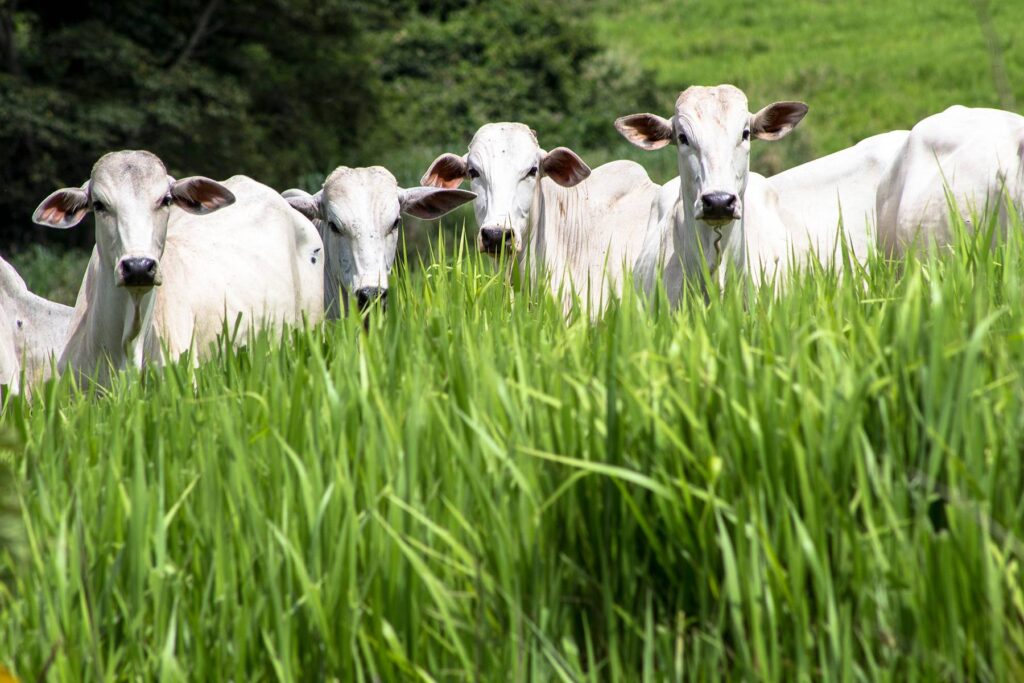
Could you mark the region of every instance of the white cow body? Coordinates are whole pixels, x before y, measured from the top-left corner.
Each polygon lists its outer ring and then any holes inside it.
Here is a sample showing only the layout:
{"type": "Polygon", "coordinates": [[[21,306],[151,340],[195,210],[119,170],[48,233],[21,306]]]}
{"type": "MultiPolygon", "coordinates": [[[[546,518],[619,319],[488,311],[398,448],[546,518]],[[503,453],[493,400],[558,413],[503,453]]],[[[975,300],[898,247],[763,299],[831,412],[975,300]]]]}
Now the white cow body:
{"type": "Polygon", "coordinates": [[[608,305],[610,295],[620,295],[624,270],[629,268],[641,251],[646,233],[646,223],[652,203],[660,187],[652,182],[643,167],[633,162],[621,160],[605,164],[594,170],[588,179],[573,187],[562,187],[545,178],[539,183],[531,213],[527,247],[519,254],[518,267],[534,279],[542,272],[549,275],[552,293],[561,294],[566,310],[572,305],[574,293],[579,296],[592,314],[598,314],[608,305]]]}
{"type": "Polygon", "coordinates": [[[694,86],[680,94],[672,120],[649,114],[637,114],[616,120],[617,129],[631,142],[650,151],[675,143],[678,149],[679,181],[667,184],[653,205],[644,250],[636,262],[643,288],[650,292],[657,263],[663,264],[666,290],[673,305],[678,304],[684,279],[701,283],[705,268],[723,283],[730,270],[759,282],[783,280],[787,268],[805,259],[811,247],[805,233],[788,231],[787,226],[793,219],[764,177],[749,172],[749,139],[777,140],[790,132],[806,113],[806,105],[796,102],[778,102],[751,115],[745,95],[733,86],[708,87],[694,86]],[[674,203],[668,197],[675,186],[679,192],[674,203]],[[651,254],[656,247],[661,251],[657,258],[651,254]]]}
{"type": "Polygon", "coordinates": [[[168,177],[161,161],[149,152],[116,152],[99,159],[86,186],[56,191],[41,204],[34,216],[36,222],[55,227],[71,227],[92,210],[97,218],[97,242],[78,296],[66,346],[58,367],[95,378],[100,385],[109,385],[112,370],[162,361],[165,347],[172,359],[194,347],[202,358],[226,321],[236,343],[244,342],[248,332],[264,325],[299,322],[305,315],[312,323],[322,318],[323,282],[322,244],[313,224],[294,212],[274,190],[239,175],[221,184],[201,177],[176,180],[168,177]]]}
{"type": "Polygon", "coordinates": [[[620,292],[623,267],[631,267],[644,242],[651,203],[659,190],[641,166],[629,161],[615,161],[591,171],[575,153],[563,147],[546,152],[540,148],[533,131],[521,123],[491,123],[478,129],[465,156],[446,154],[436,159],[422,179],[423,184],[455,188],[467,177],[477,197],[474,207],[479,227],[478,244],[484,253],[498,254],[506,244],[513,248],[520,271],[534,279],[542,273],[550,279],[551,292],[560,297],[566,310],[572,306],[575,292],[582,297],[592,316],[601,312],[608,303],[610,293],[620,292]]]}
{"type": "Polygon", "coordinates": [[[303,217],[296,214],[274,189],[244,176],[235,176],[222,183],[236,196],[236,203],[205,218],[180,211],[172,211],[164,260],[165,283],[157,292],[154,326],[158,339],[167,344],[172,358],[194,346],[202,359],[226,324],[235,335],[235,343],[243,343],[251,331],[319,321],[323,315],[323,246],[315,227],[303,217]]]}
{"type": "Polygon", "coordinates": [[[0,346],[0,384],[10,384],[12,379],[17,380],[23,369],[29,386],[50,376],[52,368],[61,352],[73,311],[71,307],[47,300],[30,292],[22,279],[11,265],[0,257],[0,346]]]}
{"type": "Polygon", "coordinates": [[[767,179],[769,185],[782,199],[793,221],[789,226],[792,232],[806,232],[820,261],[824,264],[834,263],[838,267],[842,265],[842,255],[838,239],[840,226],[855,259],[863,265],[875,244],[876,201],[880,180],[902,148],[910,131],[893,131],[868,138],[851,147],[795,167],[767,179]]]}
{"type": "Polygon", "coordinates": [[[386,303],[390,273],[396,258],[401,212],[428,220],[440,217],[458,206],[475,198],[473,193],[455,189],[440,189],[433,187],[401,188],[392,174],[380,166],[364,168],[338,167],[327,177],[321,190],[314,195],[293,188],[281,194],[295,210],[314,222],[325,246],[324,305],[328,317],[335,319],[348,310],[349,293],[354,294],[361,310],[378,300],[386,303]]]}
{"type": "Polygon", "coordinates": [[[956,204],[956,208],[969,231],[974,231],[973,220],[989,212],[998,212],[999,229],[997,238],[1005,234],[1008,221],[1006,198],[1020,211],[1024,202],[1024,116],[1000,110],[954,106],[942,112],[924,119],[911,130],[896,160],[884,175],[877,194],[878,245],[886,254],[900,256],[909,248],[945,247],[953,242],[947,191],[956,204]]]}

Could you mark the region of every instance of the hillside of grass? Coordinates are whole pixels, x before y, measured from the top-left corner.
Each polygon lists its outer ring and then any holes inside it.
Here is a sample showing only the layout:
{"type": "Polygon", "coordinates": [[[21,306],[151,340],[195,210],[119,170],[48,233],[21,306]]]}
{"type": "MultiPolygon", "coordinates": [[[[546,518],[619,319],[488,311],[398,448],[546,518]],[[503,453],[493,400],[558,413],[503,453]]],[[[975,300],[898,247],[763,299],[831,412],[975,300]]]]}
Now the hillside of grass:
{"type": "MultiPolygon", "coordinates": [[[[767,174],[840,149],[876,133],[912,127],[918,120],[954,104],[1014,109],[1024,98],[1024,3],[981,0],[866,0],[854,3],[822,0],[712,2],[687,0],[638,0],[628,3],[603,3],[594,20],[603,43],[628,54],[653,71],[662,95],[662,116],[671,113],[677,91],[694,84],[733,83],[747,92],[753,109],[781,99],[798,99],[810,103],[810,114],[785,145],[754,145],[754,170],[767,174]]],[[[622,103],[623,114],[634,112],[629,103],[622,103]]]]}
{"type": "Polygon", "coordinates": [[[1023,505],[1024,380],[1024,240],[991,252],[979,242],[944,260],[871,263],[860,275],[805,274],[779,299],[734,288],[708,306],[698,297],[673,315],[659,305],[648,311],[630,296],[596,325],[583,316],[566,321],[552,298],[509,289],[490,263],[469,252],[396,279],[389,310],[364,329],[356,318],[220,352],[195,371],[188,362],[121,376],[106,396],[83,395],[65,380],[42,387],[33,402],[8,397],[1,411],[0,469],[13,472],[0,496],[0,662],[26,680],[652,681],[673,680],[1020,680],[1024,673],[1023,505]]]}

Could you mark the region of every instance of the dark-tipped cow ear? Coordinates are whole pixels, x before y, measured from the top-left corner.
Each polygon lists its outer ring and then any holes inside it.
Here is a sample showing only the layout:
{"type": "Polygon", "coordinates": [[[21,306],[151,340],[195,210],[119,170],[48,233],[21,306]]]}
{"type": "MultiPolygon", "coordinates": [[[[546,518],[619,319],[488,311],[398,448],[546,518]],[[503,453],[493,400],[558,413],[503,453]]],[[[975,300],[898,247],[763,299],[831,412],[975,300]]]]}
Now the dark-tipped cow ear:
{"type": "Polygon", "coordinates": [[[220,183],[205,177],[195,176],[173,181],[171,187],[171,196],[176,205],[187,212],[201,215],[211,213],[234,203],[235,197],[232,192],[220,183]]]}
{"type": "Polygon", "coordinates": [[[649,151],[659,149],[666,146],[673,141],[673,131],[671,123],[662,117],[647,113],[641,113],[618,118],[614,124],[619,133],[634,145],[649,151]]]}
{"type": "Polygon", "coordinates": [[[785,136],[795,128],[808,112],[808,105],[802,102],[794,101],[783,101],[774,103],[765,107],[751,117],[750,131],[752,136],[764,140],[777,140],[785,136]]]}
{"type": "Polygon", "coordinates": [[[77,225],[90,210],[88,192],[85,188],[87,184],[80,188],[66,188],[53,192],[36,208],[31,219],[38,224],[60,229],[66,229],[77,225]]]}
{"type": "Polygon", "coordinates": [[[399,199],[402,212],[420,219],[431,220],[441,217],[458,207],[475,199],[477,195],[472,192],[464,190],[432,187],[417,187],[399,190],[399,199]]]}
{"type": "Polygon", "coordinates": [[[541,166],[545,174],[559,185],[566,187],[575,186],[590,176],[591,170],[587,164],[573,151],[565,147],[558,147],[547,153],[542,153],[541,166]]]}
{"type": "Polygon", "coordinates": [[[468,164],[465,158],[451,153],[445,153],[438,157],[431,165],[421,179],[422,185],[451,189],[457,188],[463,181],[468,172],[468,164]]]}
{"type": "Polygon", "coordinates": [[[311,221],[321,219],[321,207],[322,191],[312,195],[304,191],[295,189],[286,190],[282,195],[290,206],[311,221]]]}

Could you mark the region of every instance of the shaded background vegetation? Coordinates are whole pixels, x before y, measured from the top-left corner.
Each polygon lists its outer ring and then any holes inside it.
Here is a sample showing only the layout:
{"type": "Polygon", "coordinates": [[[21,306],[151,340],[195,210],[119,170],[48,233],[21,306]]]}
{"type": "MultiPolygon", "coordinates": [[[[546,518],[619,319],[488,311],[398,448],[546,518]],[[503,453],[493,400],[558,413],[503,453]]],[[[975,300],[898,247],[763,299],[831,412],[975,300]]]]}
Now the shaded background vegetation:
{"type": "Polygon", "coordinates": [[[569,139],[582,146],[606,146],[616,133],[607,124],[617,102],[652,102],[653,85],[630,60],[611,56],[597,44],[582,2],[539,0],[516,2],[364,0],[222,2],[144,2],[116,0],[68,9],[66,3],[5,1],[0,28],[0,185],[0,245],[59,238],[62,243],[88,247],[93,241],[86,229],[57,235],[29,227],[32,208],[54,188],[83,183],[94,161],[105,152],[123,148],[147,148],[159,155],[175,175],[199,173],[221,179],[240,172],[282,189],[296,184],[315,186],[337,164],[370,165],[401,150],[425,150],[403,176],[422,173],[425,156],[447,144],[462,149],[479,124],[494,119],[527,121],[544,137],[569,139]]]}
{"type": "MultiPolygon", "coordinates": [[[[1018,26],[1024,25],[1024,3],[983,0],[865,0],[855,5],[817,0],[786,2],[682,0],[525,0],[511,3],[492,0],[295,0],[136,2],[121,0],[70,7],[50,0],[0,0],[0,254],[13,260],[33,288],[67,302],[81,277],[83,255],[61,256],[66,247],[91,247],[91,221],[64,233],[32,226],[30,212],[54,188],[82,184],[96,158],[113,149],[146,148],[163,157],[173,175],[203,174],[222,179],[243,172],[279,189],[296,186],[314,190],[335,165],[385,165],[406,185],[415,184],[429,162],[442,151],[463,152],[473,131],[489,120],[519,120],[533,126],[546,148],[567,144],[594,166],[618,157],[640,160],[659,183],[675,174],[672,154],[645,154],[619,139],[610,123],[618,114],[648,110],[668,114],[677,92],[691,83],[734,82],[749,94],[753,108],[777,99],[801,99],[811,103],[811,115],[784,144],[754,146],[752,168],[767,175],[887,130],[906,127],[954,103],[1012,109],[1024,98],[1024,47],[1018,26]]],[[[409,220],[404,231],[411,251],[423,253],[437,226],[409,220]]],[[[452,232],[473,214],[466,206],[444,224],[452,232]]]]}

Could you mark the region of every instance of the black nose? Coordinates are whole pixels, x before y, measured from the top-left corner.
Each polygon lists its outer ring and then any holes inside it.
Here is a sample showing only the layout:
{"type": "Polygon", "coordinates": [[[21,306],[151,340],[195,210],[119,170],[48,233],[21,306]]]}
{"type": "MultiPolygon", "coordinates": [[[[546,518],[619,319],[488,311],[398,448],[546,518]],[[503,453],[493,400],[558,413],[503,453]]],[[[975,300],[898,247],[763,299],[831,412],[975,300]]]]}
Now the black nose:
{"type": "Polygon", "coordinates": [[[124,286],[131,287],[150,287],[154,285],[157,268],[157,261],[150,258],[126,258],[121,261],[120,268],[124,286]]]}
{"type": "Polygon", "coordinates": [[[375,302],[379,302],[382,309],[386,310],[388,292],[388,288],[368,287],[358,289],[355,293],[357,301],[360,311],[364,311],[375,302]]]}
{"type": "Polygon", "coordinates": [[[506,246],[510,246],[513,242],[512,230],[503,228],[482,228],[480,231],[481,244],[485,253],[492,254],[498,254],[506,246]]]}
{"type": "Polygon", "coordinates": [[[701,197],[703,212],[702,218],[705,220],[730,220],[735,218],[735,213],[737,198],[735,194],[723,192],[713,192],[705,194],[701,197]]]}

